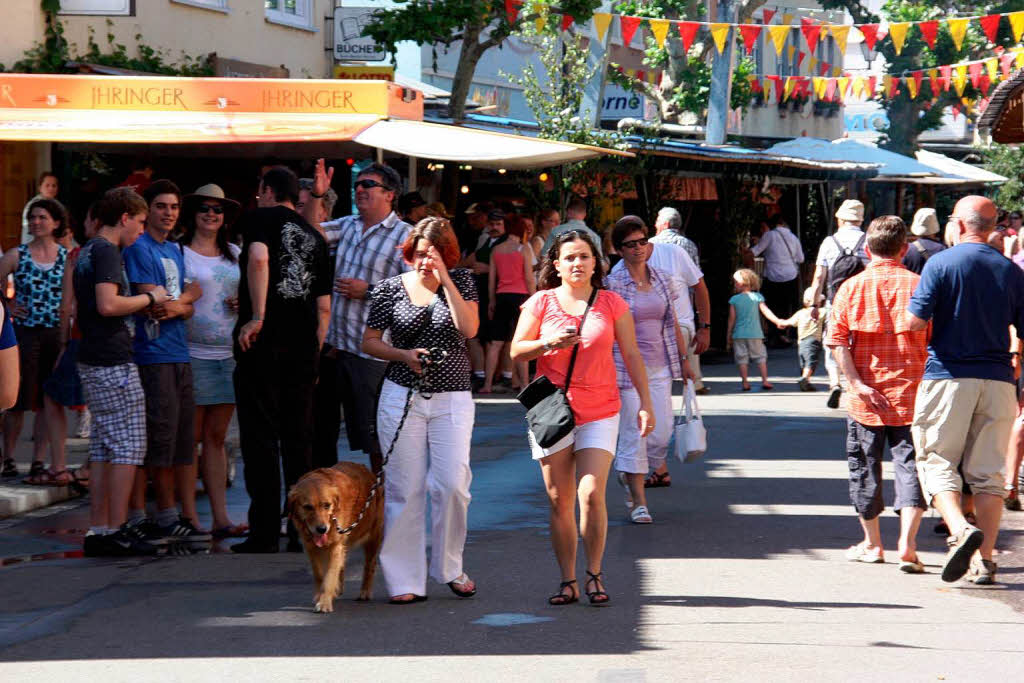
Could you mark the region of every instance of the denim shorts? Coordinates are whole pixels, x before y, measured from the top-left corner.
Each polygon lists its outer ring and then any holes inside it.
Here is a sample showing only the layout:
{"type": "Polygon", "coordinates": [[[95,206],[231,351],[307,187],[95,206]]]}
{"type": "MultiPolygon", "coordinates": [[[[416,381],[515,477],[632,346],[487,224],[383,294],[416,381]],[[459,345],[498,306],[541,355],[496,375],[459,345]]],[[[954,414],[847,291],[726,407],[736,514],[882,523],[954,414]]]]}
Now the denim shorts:
{"type": "Polygon", "coordinates": [[[233,374],[236,364],[233,358],[219,360],[201,359],[193,357],[190,360],[192,369],[195,405],[200,406],[236,403],[233,382],[233,374]]]}

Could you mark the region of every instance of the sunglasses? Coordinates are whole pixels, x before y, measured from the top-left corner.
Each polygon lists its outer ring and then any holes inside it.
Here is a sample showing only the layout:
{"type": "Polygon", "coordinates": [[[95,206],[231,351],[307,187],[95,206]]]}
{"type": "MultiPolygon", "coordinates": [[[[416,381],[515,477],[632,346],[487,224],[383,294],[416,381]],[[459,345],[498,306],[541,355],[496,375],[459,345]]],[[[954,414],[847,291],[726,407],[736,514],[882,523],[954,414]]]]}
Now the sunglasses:
{"type": "Polygon", "coordinates": [[[365,179],[356,181],[353,187],[360,188],[369,190],[375,187],[379,187],[385,190],[390,190],[390,187],[384,184],[374,180],[370,179],[365,179]]]}
{"type": "Polygon", "coordinates": [[[204,204],[199,207],[197,213],[206,213],[211,212],[217,215],[220,215],[224,213],[224,208],[220,205],[208,205],[204,204]]]}
{"type": "Polygon", "coordinates": [[[649,239],[645,237],[646,238],[640,238],[635,240],[625,241],[621,243],[621,247],[629,248],[631,249],[645,246],[649,243],[649,239]]]}

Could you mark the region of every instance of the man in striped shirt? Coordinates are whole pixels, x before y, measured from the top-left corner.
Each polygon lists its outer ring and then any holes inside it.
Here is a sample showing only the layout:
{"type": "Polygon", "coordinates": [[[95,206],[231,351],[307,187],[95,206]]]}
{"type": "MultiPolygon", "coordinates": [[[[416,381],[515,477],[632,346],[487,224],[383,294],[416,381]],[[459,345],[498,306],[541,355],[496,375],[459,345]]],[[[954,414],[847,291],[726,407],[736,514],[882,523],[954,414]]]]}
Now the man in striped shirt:
{"type": "MultiPolygon", "coordinates": [[[[382,457],[376,429],[377,396],[387,364],[362,352],[361,345],[374,287],[384,280],[398,275],[406,269],[400,249],[412,226],[402,221],[392,208],[402,185],[401,177],[395,170],[383,164],[373,163],[359,173],[354,184],[356,214],[319,224],[329,245],[335,249],[334,273],[335,283],[331,307],[331,316],[324,353],[337,362],[337,393],[344,415],[350,450],[361,450],[369,456],[372,470],[379,471],[382,457]]],[[[337,402],[330,405],[318,405],[315,410],[316,442],[320,450],[334,448],[334,454],[315,453],[314,457],[318,464],[336,461],[336,445],[339,431],[337,402]]],[[[331,172],[325,172],[322,160],[318,160],[306,215],[316,210],[330,184],[331,172]]]]}

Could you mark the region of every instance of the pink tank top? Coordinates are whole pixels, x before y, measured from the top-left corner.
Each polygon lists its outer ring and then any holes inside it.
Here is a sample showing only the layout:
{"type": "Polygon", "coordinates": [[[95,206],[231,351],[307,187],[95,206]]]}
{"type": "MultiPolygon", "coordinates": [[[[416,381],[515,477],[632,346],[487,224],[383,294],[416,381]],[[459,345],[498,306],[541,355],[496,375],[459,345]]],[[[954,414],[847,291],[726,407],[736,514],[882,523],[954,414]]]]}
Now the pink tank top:
{"type": "Polygon", "coordinates": [[[493,251],[491,257],[497,272],[496,293],[528,294],[528,290],[525,279],[523,254],[518,251],[503,253],[493,251]]]}

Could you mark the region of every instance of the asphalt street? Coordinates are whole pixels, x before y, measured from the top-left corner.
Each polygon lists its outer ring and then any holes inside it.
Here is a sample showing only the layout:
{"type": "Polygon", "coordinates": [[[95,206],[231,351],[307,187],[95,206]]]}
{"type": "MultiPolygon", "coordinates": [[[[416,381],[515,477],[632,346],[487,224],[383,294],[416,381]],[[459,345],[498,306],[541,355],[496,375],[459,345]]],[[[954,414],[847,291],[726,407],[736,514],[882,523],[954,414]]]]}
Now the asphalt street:
{"type": "MultiPolygon", "coordinates": [[[[547,508],[538,468],[529,458],[521,410],[511,397],[478,400],[466,569],[480,586],[476,598],[459,600],[443,585],[431,585],[427,603],[391,607],[379,573],[373,602],[357,603],[361,552],[350,556],[344,595],[329,616],[312,612],[312,580],[304,555],[236,556],[219,543],[209,555],[103,561],[75,556],[87,523],[87,502],[78,500],[0,521],[0,558],[25,558],[0,567],[0,680],[210,680],[231,677],[255,680],[579,681],[744,680],[971,680],[1016,674],[1024,647],[1024,542],[1024,513],[1007,513],[999,545],[999,586],[944,584],[938,575],[945,548],[929,512],[918,538],[926,575],[901,575],[894,547],[899,522],[889,509],[881,518],[888,562],[877,566],[844,561],[845,548],[858,541],[859,527],[848,502],[844,412],[825,409],[825,393],[797,392],[795,351],[774,351],[770,361],[774,392],[741,393],[732,363],[705,365],[713,393],[700,399],[710,432],[707,458],[692,465],[671,464],[673,486],[648,492],[654,525],[630,525],[617,484],[609,484],[610,533],[604,568],[612,604],[604,608],[546,605],[559,580],[547,533],[547,508]]],[[[228,494],[234,521],[243,521],[247,500],[239,482],[228,494]]]]}

